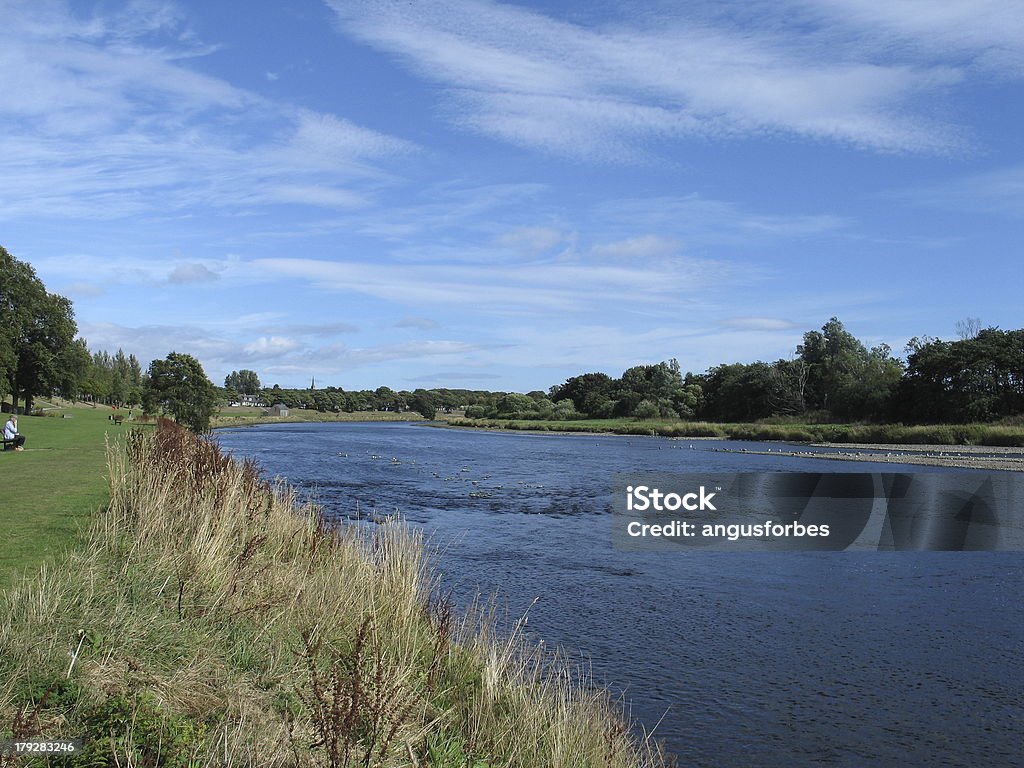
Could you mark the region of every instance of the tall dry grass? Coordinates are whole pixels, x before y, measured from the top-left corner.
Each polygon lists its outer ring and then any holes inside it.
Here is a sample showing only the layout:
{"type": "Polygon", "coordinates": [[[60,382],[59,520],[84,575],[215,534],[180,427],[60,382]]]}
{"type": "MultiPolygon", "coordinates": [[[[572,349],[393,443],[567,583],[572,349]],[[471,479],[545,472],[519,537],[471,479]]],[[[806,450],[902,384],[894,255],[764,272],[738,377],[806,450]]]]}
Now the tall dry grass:
{"type": "Polygon", "coordinates": [[[326,525],[319,509],[298,503],[290,488],[265,482],[253,465],[236,462],[169,422],[153,433],[134,432],[108,452],[111,501],[92,526],[86,547],[7,592],[0,604],[0,726],[13,735],[87,736],[85,751],[74,760],[80,765],[369,766],[437,766],[549,768],[587,766],[656,767],[667,763],[653,742],[636,737],[607,693],[592,686],[585,672],[524,642],[517,632],[497,637],[485,609],[459,617],[439,595],[420,534],[394,520],[381,525],[326,525]]]}

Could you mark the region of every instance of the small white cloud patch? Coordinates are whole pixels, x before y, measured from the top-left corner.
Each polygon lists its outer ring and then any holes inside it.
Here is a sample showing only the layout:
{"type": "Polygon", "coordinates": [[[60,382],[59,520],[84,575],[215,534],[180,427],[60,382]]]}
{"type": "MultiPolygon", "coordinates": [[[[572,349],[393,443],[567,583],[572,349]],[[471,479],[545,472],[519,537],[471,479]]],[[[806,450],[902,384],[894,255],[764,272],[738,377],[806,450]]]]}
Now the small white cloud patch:
{"type": "Polygon", "coordinates": [[[210,282],[220,279],[220,275],[212,271],[202,264],[196,263],[184,263],[177,266],[167,275],[167,282],[174,284],[186,284],[210,282]]]}

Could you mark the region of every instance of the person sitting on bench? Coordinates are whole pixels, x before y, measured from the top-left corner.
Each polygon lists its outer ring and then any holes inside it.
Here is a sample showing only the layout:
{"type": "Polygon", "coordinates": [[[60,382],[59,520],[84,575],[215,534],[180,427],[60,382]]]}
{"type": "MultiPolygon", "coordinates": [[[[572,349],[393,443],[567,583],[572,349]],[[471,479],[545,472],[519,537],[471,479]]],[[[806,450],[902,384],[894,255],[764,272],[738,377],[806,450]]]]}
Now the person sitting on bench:
{"type": "Polygon", "coordinates": [[[4,446],[6,451],[9,442],[13,442],[13,449],[17,451],[22,451],[25,440],[24,436],[18,433],[17,422],[17,416],[12,414],[10,418],[5,425],[3,432],[4,446]]]}

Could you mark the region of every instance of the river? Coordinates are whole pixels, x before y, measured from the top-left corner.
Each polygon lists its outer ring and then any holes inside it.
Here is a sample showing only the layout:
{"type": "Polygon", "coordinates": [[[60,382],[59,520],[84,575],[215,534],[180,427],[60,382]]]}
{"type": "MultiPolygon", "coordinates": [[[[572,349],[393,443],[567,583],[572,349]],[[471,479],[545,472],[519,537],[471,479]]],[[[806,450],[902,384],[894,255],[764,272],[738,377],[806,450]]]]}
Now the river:
{"type": "Polygon", "coordinates": [[[457,604],[466,605],[478,592],[496,594],[513,618],[528,612],[528,633],[591,663],[596,680],[629,699],[633,718],[657,735],[685,766],[761,766],[1024,765],[1024,554],[973,552],[819,553],[621,552],[611,548],[611,477],[617,472],[938,471],[942,469],[716,451],[720,447],[766,450],[768,444],[589,435],[542,435],[442,429],[407,423],[272,424],[216,432],[217,441],[236,456],[255,458],[268,475],[286,478],[340,518],[397,512],[427,531],[436,550],[435,563],[457,604]]]}

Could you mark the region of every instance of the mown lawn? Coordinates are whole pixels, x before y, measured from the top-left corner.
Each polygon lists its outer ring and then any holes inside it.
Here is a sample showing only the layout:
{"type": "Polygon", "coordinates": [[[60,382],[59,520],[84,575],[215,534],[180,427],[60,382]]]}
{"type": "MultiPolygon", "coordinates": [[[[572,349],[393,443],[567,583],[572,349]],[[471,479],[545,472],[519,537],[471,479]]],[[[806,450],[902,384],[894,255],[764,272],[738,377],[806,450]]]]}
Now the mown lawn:
{"type": "Polygon", "coordinates": [[[45,560],[79,541],[80,530],[86,525],[91,514],[108,502],[108,486],[106,478],[105,437],[108,432],[113,436],[131,428],[128,422],[117,427],[108,420],[110,408],[72,407],[48,412],[56,415],[44,417],[19,417],[19,431],[28,438],[23,452],[0,452],[0,528],[3,532],[3,544],[0,548],[0,587],[6,586],[16,576],[27,569],[33,570],[45,560]]]}

